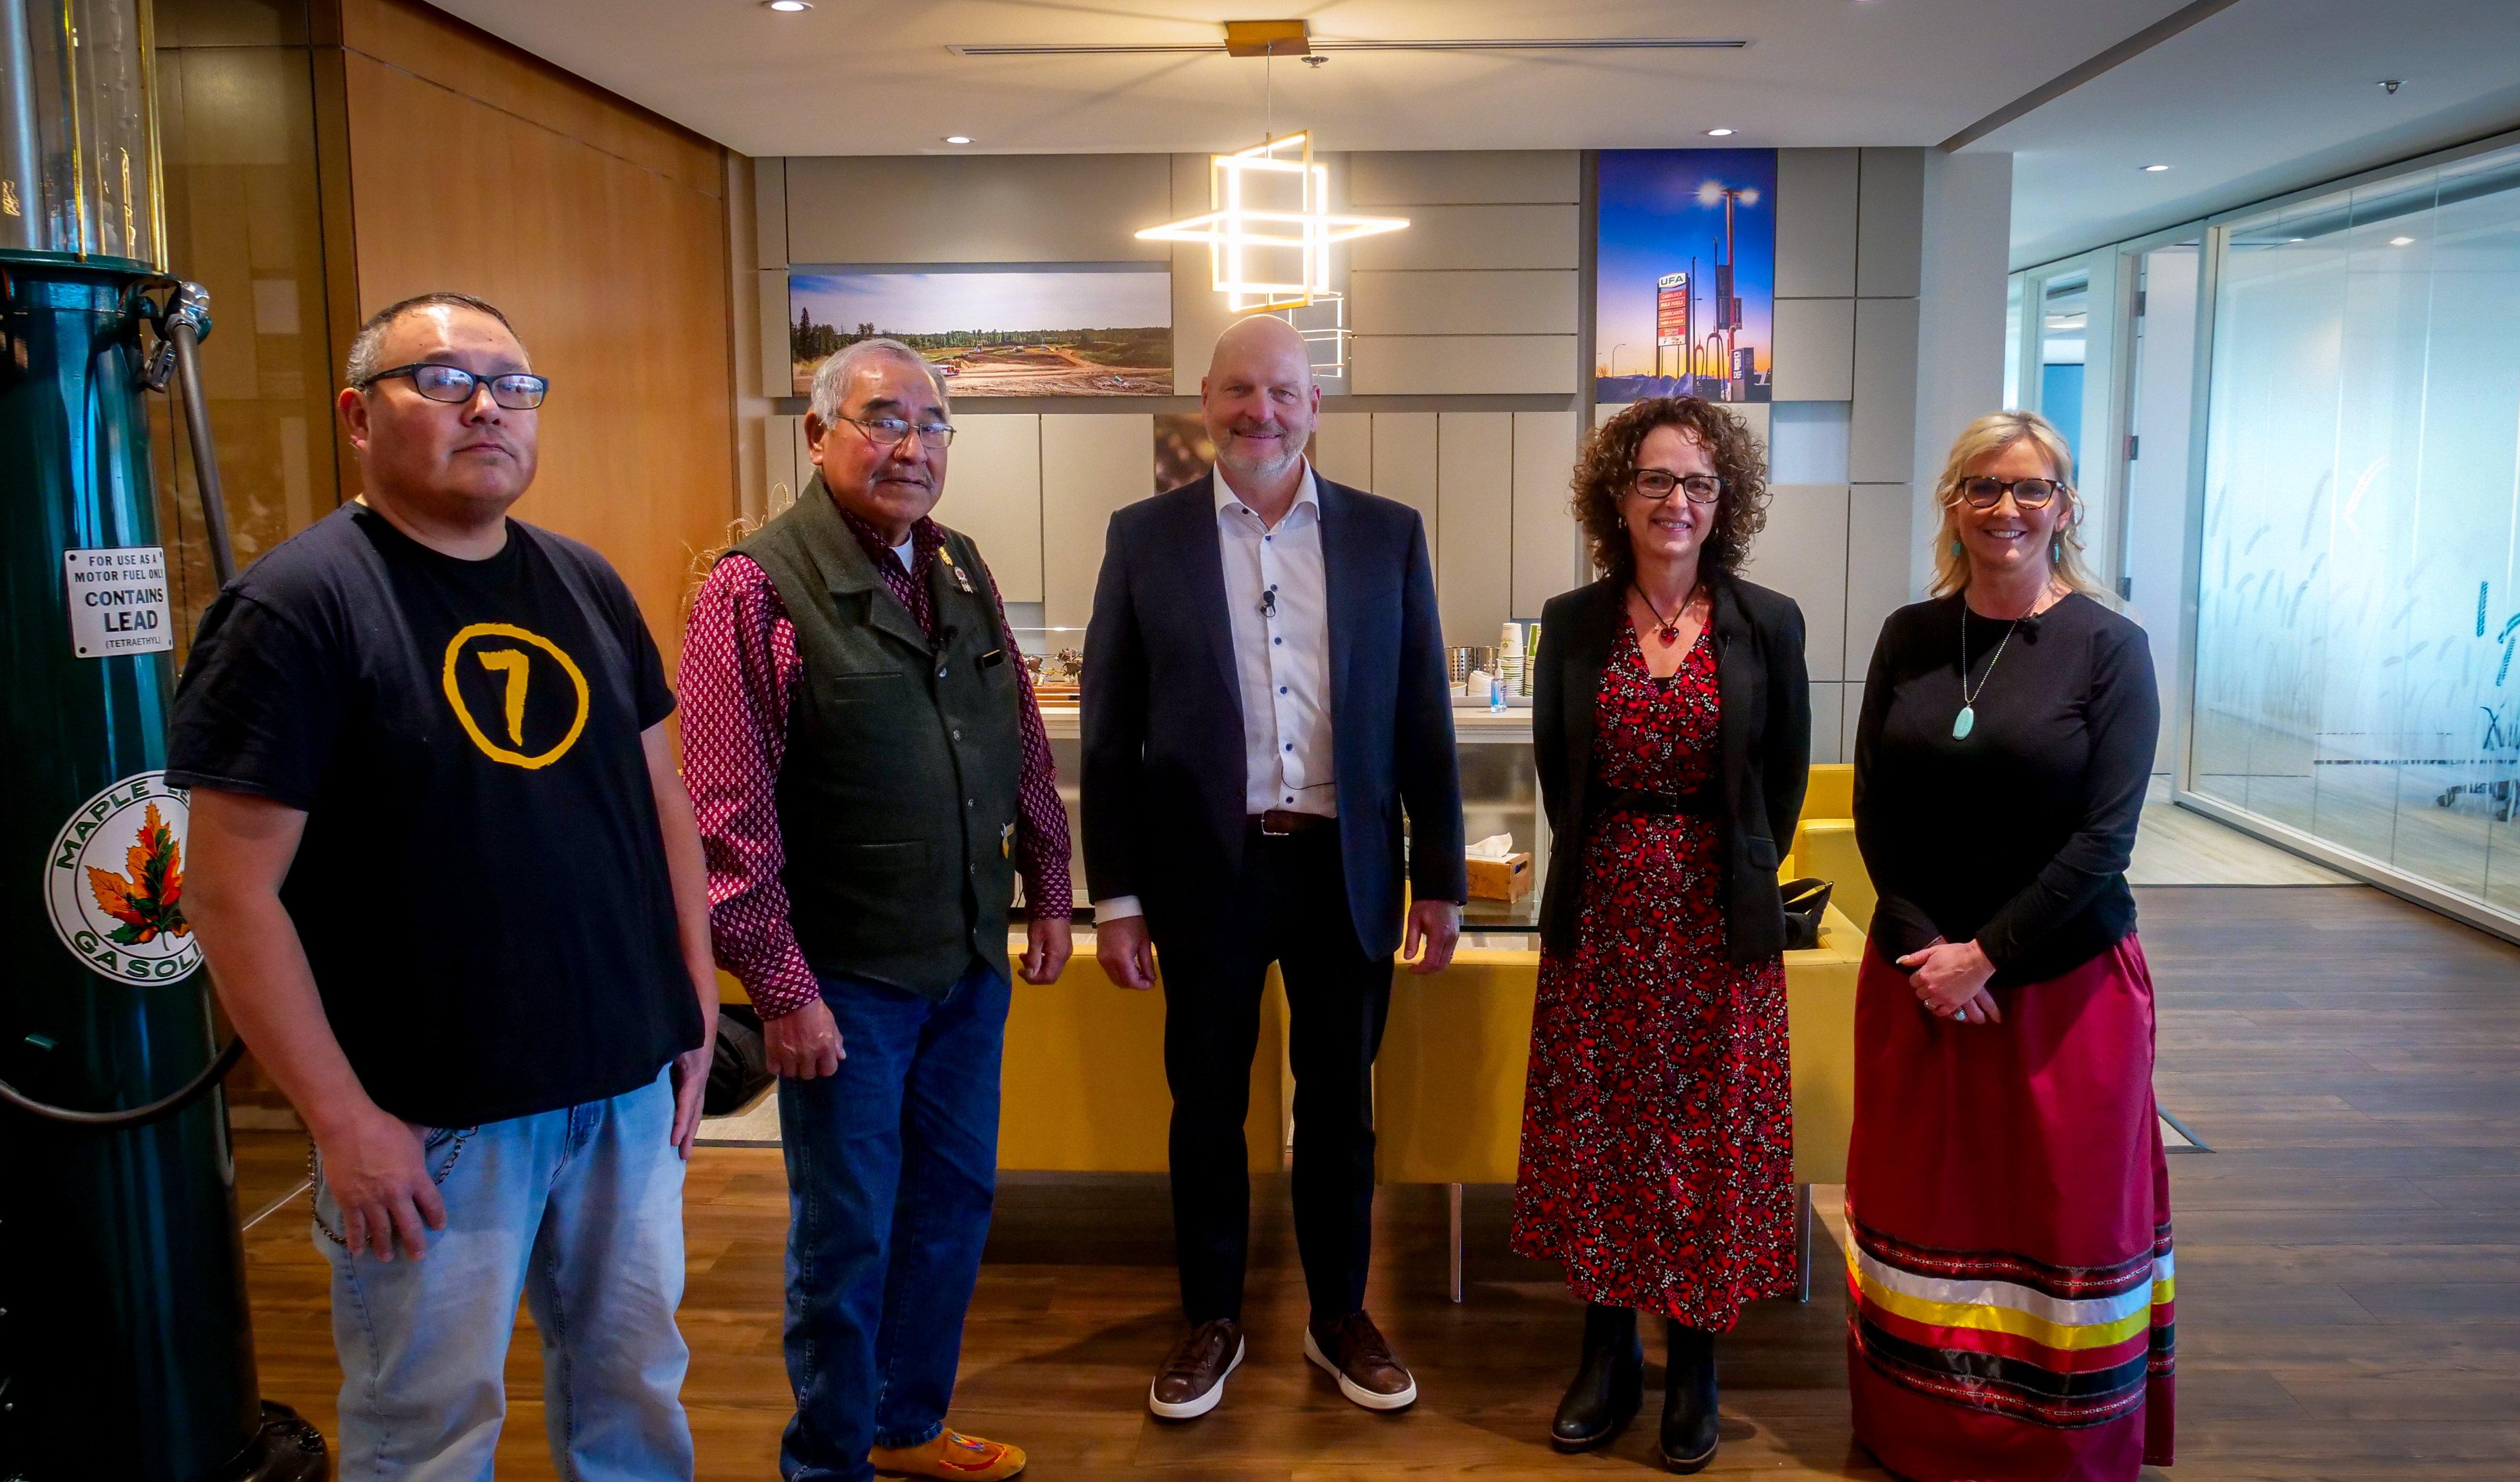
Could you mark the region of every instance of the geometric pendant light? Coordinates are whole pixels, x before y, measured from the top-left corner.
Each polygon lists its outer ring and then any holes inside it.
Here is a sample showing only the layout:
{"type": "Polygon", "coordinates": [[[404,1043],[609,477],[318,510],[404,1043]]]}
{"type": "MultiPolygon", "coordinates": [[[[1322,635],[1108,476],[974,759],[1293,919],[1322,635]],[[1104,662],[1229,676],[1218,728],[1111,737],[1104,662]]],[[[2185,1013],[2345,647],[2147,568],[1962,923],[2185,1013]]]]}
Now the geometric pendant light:
{"type": "Polygon", "coordinates": [[[1328,249],[1336,244],[1407,228],[1407,218],[1332,213],[1328,166],[1314,161],[1309,130],[1275,138],[1234,154],[1211,156],[1211,211],[1136,232],[1140,240],[1203,243],[1210,248],[1212,288],[1227,294],[1233,313],[1273,312],[1309,306],[1329,292],[1328,249]]]}

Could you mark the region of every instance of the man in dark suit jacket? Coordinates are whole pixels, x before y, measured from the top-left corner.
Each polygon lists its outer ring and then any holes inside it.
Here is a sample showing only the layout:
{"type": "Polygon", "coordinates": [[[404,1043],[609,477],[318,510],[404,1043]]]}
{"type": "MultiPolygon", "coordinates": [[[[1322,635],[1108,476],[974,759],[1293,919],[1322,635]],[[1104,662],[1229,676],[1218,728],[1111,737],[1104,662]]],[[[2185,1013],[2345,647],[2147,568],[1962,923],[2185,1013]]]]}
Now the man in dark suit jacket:
{"type": "Polygon", "coordinates": [[[1101,962],[1116,983],[1141,990],[1153,984],[1151,942],[1163,960],[1173,1202],[1188,1331],[1150,1385],[1149,1410],[1171,1419],[1209,1412],[1245,1348],[1239,1320],[1250,1213],[1244,1125],[1265,971],[1279,963],[1289,1006],[1289,1056],[1297,1084],[1292,1198],[1311,1309],[1304,1350],[1357,1405],[1386,1411],[1414,1403],[1417,1385],[1363,1309],[1374,1170],[1370,1070],[1382,1033],[1409,885],[1405,954],[1422,973],[1450,963],[1466,886],[1458,765],[1426,533],[1414,509],[1315,477],[1304,453],[1320,408],[1304,340],[1282,319],[1243,319],[1220,337],[1200,401],[1218,454],[1215,472],[1113,516],[1087,642],[1083,689],[1083,832],[1101,962]]]}

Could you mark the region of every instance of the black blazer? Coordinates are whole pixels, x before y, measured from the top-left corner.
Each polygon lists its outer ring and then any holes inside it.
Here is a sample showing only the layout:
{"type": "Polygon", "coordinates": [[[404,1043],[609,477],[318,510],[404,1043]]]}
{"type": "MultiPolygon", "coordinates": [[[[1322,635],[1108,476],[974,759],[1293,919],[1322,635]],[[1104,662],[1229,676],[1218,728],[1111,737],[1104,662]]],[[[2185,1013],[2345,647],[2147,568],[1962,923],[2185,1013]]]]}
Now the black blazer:
{"type": "MultiPolygon", "coordinates": [[[[1810,714],[1802,613],[1791,598],[1736,578],[1718,575],[1710,579],[1721,710],[1716,779],[1723,792],[1717,822],[1728,935],[1732,960],[1748,964],[1783,951],[1785,926],[1777,871],[1799,815],[1809,775],[1810,714]]],[[[1540,913],[1543,948],[1562,955],[1576,949],[1598,692],[1625,615],[1626,578],[1611,576],[1554,598],[1545,606],[1534,685],[1534,743],[1543,799],[1553,843],[1540,913]]]]}
{"type": "MultiPolygon", "coordinates": [[[[1082,689],[1082,836],[1089,887],[1094,897],[1139,896],[1152,931],[1217,932],[1238,924],[1247,782],[1240,699],[1220,551],[1213,475],[1122,509],[1111,516],[1086,646],[1082,689]]],[[[1388,957],[1401,945],[1405,811],[1412,842],[1406,876],[1418,898],[1461,902],[1466,895],[1462,812],[1444,652],[1426,535],[1415,509],[1317,477],[1328,607],[1328,671],[1340,849],[1356,940],[1369,957],[1388,957]]]]}

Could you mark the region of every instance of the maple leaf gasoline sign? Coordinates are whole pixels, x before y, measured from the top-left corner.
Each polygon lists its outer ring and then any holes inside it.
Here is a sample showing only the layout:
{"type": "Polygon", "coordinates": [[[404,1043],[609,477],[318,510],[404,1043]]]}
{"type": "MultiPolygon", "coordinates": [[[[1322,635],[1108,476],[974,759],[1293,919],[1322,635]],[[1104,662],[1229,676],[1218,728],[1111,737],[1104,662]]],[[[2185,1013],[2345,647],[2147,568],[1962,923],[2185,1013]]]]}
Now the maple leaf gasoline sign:
{"type": "Polygon", "coordinates": [[[89,800],[70,816],[45,854],[44,892],[50,920],[61,941],[93,970],[118,980],[164,983],[185,977],[201,964],[201,948],[181,911],[184,843],[189,817],[187,794],[166,785],[163,772],[150,771],[127,777],[89,800]]]}

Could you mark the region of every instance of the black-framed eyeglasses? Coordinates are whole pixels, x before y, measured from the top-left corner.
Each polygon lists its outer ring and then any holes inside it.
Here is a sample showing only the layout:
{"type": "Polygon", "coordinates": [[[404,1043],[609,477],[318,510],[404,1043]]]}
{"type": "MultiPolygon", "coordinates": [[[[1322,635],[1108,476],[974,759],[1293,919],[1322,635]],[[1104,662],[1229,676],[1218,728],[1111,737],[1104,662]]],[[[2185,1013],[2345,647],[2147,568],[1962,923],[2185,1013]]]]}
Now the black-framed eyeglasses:
{"type": "Polygon", "coordinates": [[[427,399],[447,404],[469,404],[480,384],[488,383],[494,403],[509,410],[534,410],[542,404],[550,388],[547,379],[525,373],[509,373],[484,378],[455,366],[432,363],[416,363],[375,372],[358,382],[356,388],[364,391],[384,379],[408,378],[417,391],[427,399]]]}
{"type": "Polygon", "coordinates": [[[1632,486],[1637,494],[1649,500],[1660,501],[1668,499],[1675,490],[1683,491],[1689,502],[1700,504],[1715,504],[1722,494],[1723,482],[1718,476],[1704,474],[1675,475],[1665,471],[1648,469],[1637,471],[1633,477],[1632,486]]]}
{"type": "Polygon", "coordinates": [[[886,448],[896,447],[914,432],[925,447],[942,450],[949,445],[956,429],[952,425],[940,423],[918,424],[896,417],[861,419],[842,416],[839,420],[855,425],[864,435],[878,446],[886,448]]]}
{"type": "Polygon", "coordinates": [[[1999,479],[1991,476],[1973,476],[1960,480],[1957,494],[1973,509],[1981,511],[1992,510],[2009,491],[2017,508],[2024,510],[2042,510],[2069,486],[2057,480],[2038,477],[2009,480],[1999,479]]]}

